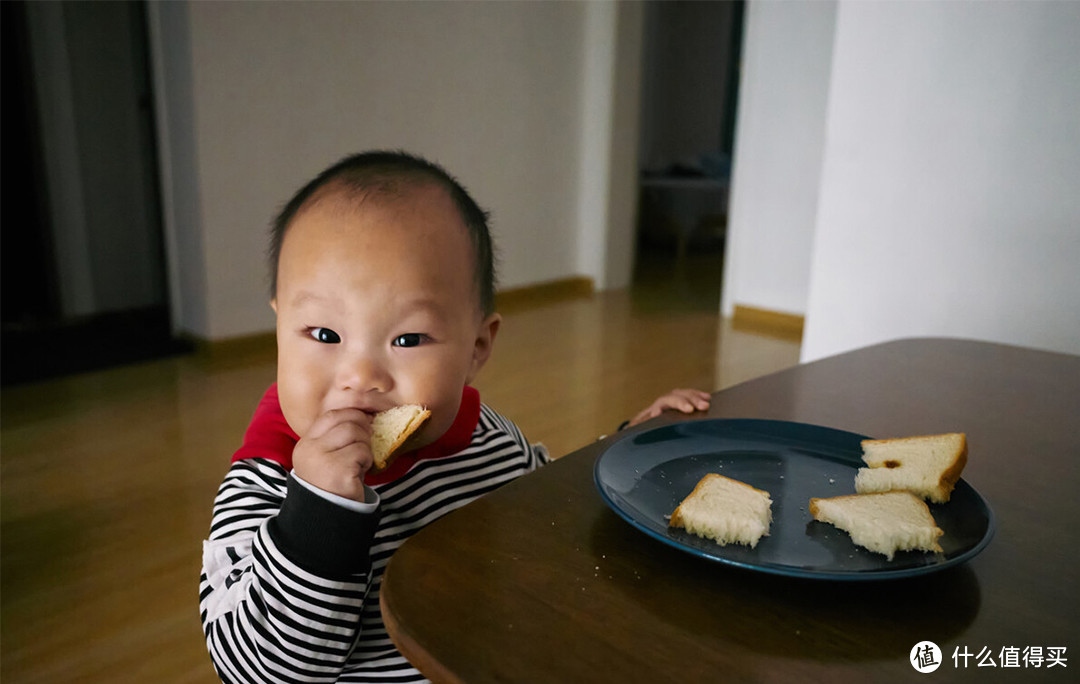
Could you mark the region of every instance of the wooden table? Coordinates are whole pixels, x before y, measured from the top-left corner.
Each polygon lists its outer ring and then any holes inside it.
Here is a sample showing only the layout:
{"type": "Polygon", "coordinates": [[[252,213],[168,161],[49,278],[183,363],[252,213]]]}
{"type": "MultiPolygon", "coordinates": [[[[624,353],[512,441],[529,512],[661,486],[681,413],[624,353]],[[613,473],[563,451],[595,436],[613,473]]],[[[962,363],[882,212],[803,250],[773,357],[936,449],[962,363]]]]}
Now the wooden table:
{"type": "MultiPolygon", "coordinates": [[[[435,681],[512,682],[894,681],[903,678],[986,679],[990,676],[1072,682],[1080,665],[1080,550],[1076,528],[1080,521],[1080,435],[1080,357],[963,340],[913,339],[881,344],[800,366],[715,393],[709,418],[767,418],[811,423],[879,437],[966,431],[971,455],[963,477],[987,499],[996,514],[997,531],[989,546],[971,562],[930,575],[877,582],[824,581],[763,574],[710,562],[655,541],[626,523],[604,504],[593,484],[593,464],[609,441],[596,442],[437,521],[402,546],[389,563],[381,591],[383,615],[399,650],[435,681]],[[1004,669],[1012,647],[1065,647],[1065,667],[1004,669]],[[913,646],[924,639],[937,643],[945,660],[933,676],[917,673],[907,659],[913,646]],[[976,666],[982,649],[988,649],[997,668],[976,666]]],[[[668,414],[633,431],[684,419],[668,414]]]]}

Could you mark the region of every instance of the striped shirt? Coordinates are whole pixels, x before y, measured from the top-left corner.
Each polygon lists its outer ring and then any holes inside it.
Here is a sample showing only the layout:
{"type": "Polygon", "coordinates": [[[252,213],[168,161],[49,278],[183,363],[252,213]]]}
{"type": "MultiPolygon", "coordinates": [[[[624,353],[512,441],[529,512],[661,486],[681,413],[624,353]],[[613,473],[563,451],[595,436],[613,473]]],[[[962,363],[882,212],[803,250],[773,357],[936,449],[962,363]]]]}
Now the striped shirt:
{"type": "Polygon", "coordinates": [[[291,448],[287,439],[276,444],[277,456],[267,450],[249,449],[246,456],[238,453],[216,495],[209,538],[204,543],[200,596],[201,617],[211,658],[220,678],[226,683],[359,682],[416,682],[424,679],[395,648],[382,621],[378,600],[382,573],[392,553],[414,533],[441,516],[549,461],[542,445],[530,445],[513,423],[481,403],[474,389],[467,388],[455,428],[462,424],[470,391],[475,395],[475,426],[466,445],[452,452],[403,457],[409,468],[388,481],[367,482],[380,497],[376,515],[347,510],[315,494],[291,476],[291,448]]]}

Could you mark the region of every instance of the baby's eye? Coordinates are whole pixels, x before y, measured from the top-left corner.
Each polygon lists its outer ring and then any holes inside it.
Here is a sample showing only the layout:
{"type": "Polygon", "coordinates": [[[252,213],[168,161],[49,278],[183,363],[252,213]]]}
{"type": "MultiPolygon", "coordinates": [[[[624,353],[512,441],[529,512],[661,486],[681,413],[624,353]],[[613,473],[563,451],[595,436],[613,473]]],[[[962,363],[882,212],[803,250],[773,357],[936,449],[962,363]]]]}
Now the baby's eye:
{"type": "Polygon", "coordinates": [[[341,342],[340,336],[335,332],[327,328],[310,328],[308,334],[319,342],[327,344],[337,344],[341,342]]]}
{"type": "Polygon", "coordinates": [[[427,337],[426,335],[418,333],[410,333],[406,334],[400,335],[393,340],[393,346],[402,347],[416,347],[423,343],[427,337]]]}

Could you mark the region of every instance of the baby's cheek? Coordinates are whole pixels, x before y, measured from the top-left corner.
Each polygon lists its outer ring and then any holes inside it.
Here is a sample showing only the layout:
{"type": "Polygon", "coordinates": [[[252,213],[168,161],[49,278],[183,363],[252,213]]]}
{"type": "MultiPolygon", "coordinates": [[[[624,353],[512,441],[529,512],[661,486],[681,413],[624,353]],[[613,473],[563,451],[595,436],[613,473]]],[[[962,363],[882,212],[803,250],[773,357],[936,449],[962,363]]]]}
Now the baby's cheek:
{"type": "Polygon", "coordinates": [[[437,402],[430,398],[426,401],[418,401],[431,411],[431,415],[418,436],[417,446],[423,446],[435,442],[447,432],[455,421],[460,404],[460,388],[452,400],[444,396],[437,402]]]}
{"type": "Polygon", "coordinates": [[[279,378],[278,385],[279,401],[283,414],[291,429],[301,437],[305,436],[319,414],[318,400],[312,394],[312,388],[303,383],[287,380],[283,381],[279,378]]]}
{"type": "Polygon", "coordinates": [[[283,391],[279,383],[279,402],[284,416],[291,429],[300,437],[304,437],[311,425],[311,421],[305,418],[298,410],[295,402],[290,400],[289,394],[283,391]]]}
{"type": "Polygon", "coordinates": [[[429,420],[428,431],[426,435],[426,441],[433,442],[437,440],[448,431],[456,417],[456,412],[443,411],[438,413],[433,412],[432,419],[429,420]]]}

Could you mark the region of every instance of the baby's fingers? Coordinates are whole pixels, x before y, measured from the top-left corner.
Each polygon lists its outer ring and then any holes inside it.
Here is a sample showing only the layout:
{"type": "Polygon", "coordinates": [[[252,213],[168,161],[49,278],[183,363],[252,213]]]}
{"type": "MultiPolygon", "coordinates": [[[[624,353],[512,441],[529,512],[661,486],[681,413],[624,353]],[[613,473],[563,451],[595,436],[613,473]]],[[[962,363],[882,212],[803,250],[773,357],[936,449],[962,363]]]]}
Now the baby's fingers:
{"type": "Polygon", "coordinates": [[[658,402],[654,402],[654,404],[641,411],[630,420],[627,424],[627,426],[634,426],[652,418],[659,416],[663,410],[663,406],[660,406],[658,402]]]}
{"type": "Polygon", "coordinates": [[[358,409],[335,409],[326,412],[317,417],[305,436],[310,440],[322,440],[344,425],[353,425],[358,429],[370,432],[371,416],[358,409]]]}
{"type": "Polygon", "coordinates": [[[371,435],[370,425],[350,421],[338,423],[332,426],[317,439],[322,450],[328,453],[334,452],[358,443],[370,443],[371,435]]]}
{"type": "Polygon", "coordinates": [[[708,410],[710,395],[699,390],[687,389],[677,389],[655,401],[654,406],[658,406],[662,409],[672,409],[686,413],[708,410]]]}
{"type": "Polygon", "coordinates": [[[704,391],[693,389],[676,389],[671,394],[678,399],[679,403],[678,409],[684,412],[702,411],[709,410],[711,395],[704,391]]]}

